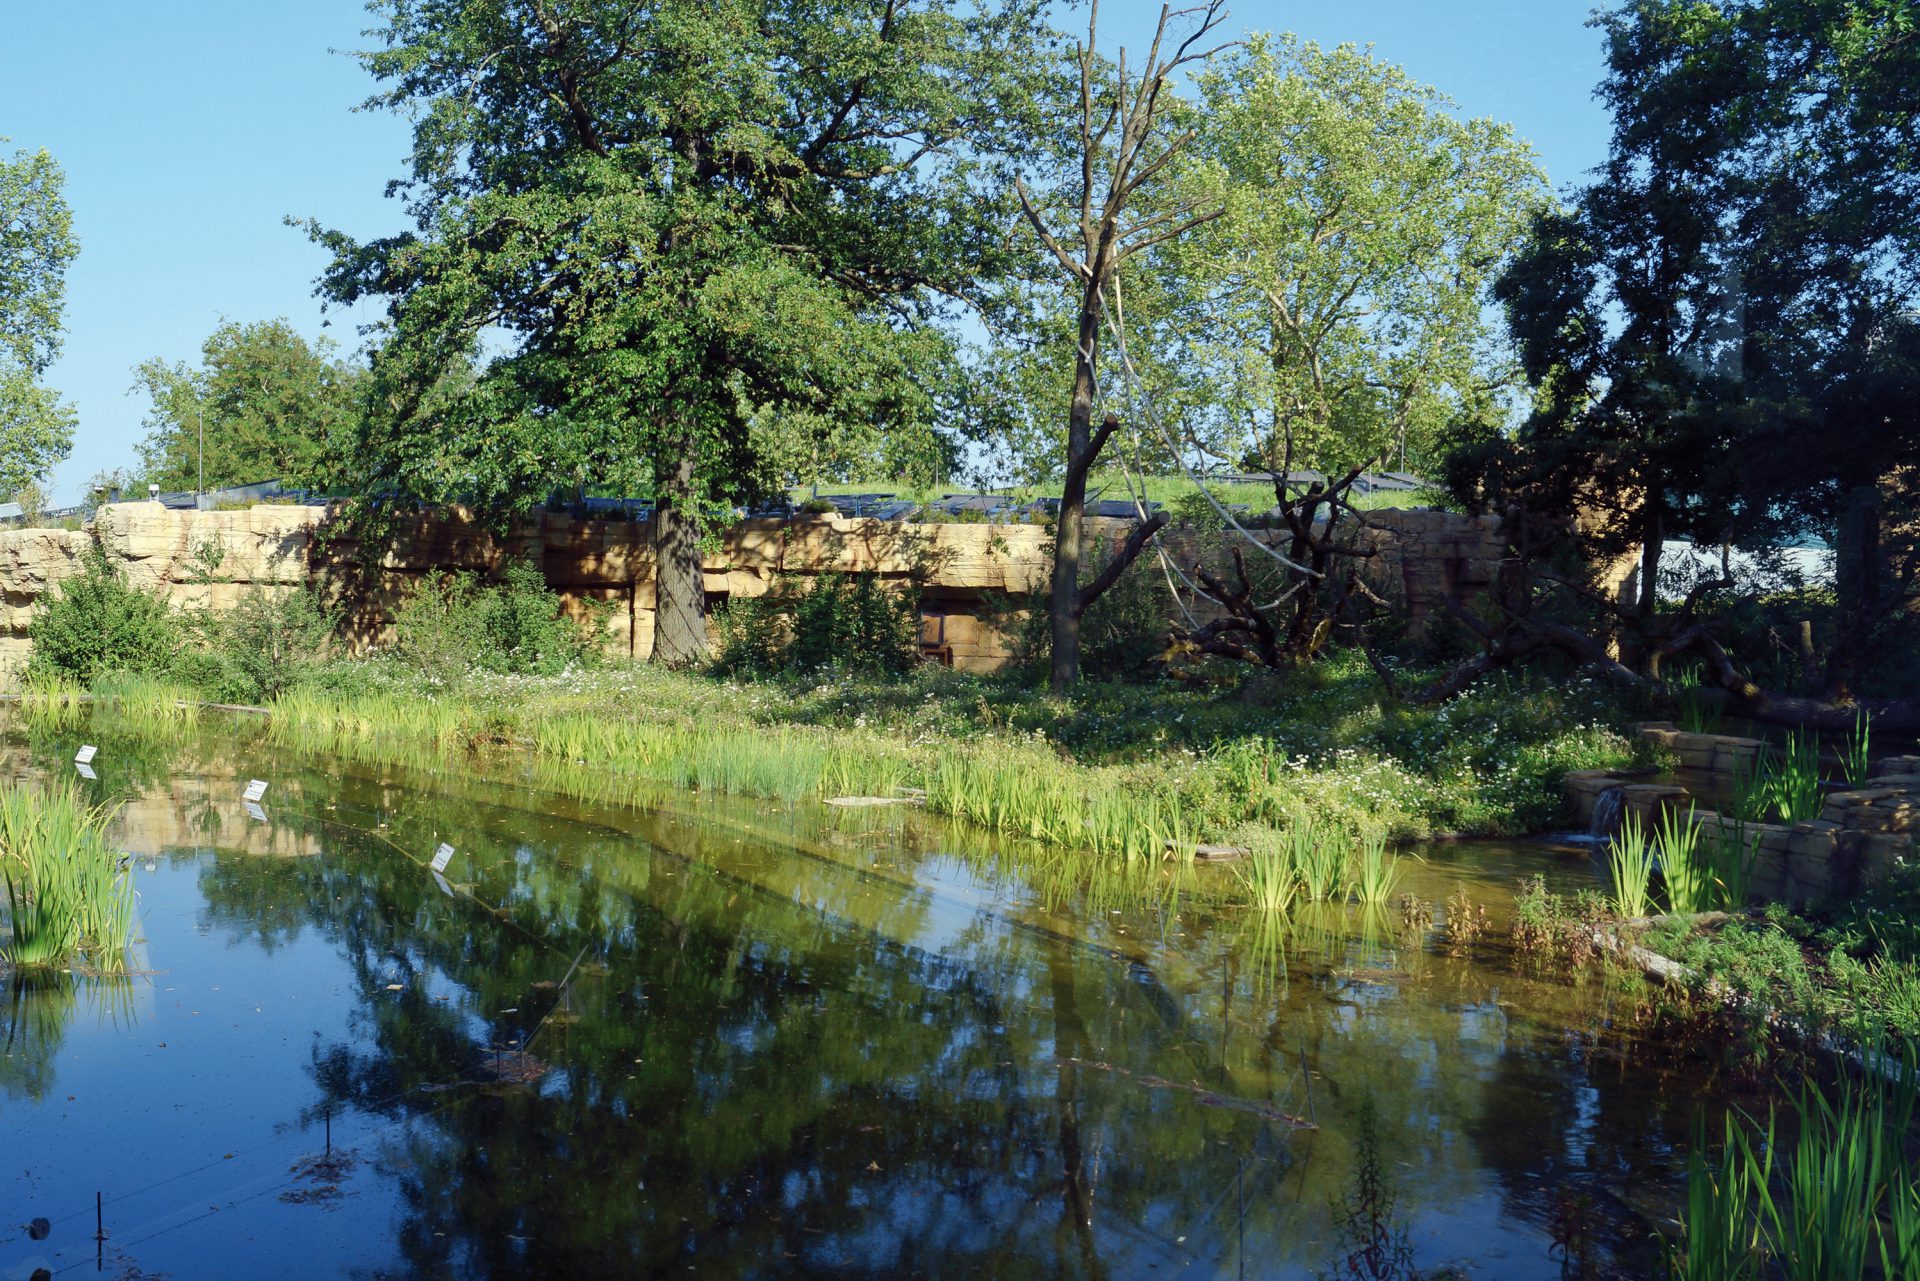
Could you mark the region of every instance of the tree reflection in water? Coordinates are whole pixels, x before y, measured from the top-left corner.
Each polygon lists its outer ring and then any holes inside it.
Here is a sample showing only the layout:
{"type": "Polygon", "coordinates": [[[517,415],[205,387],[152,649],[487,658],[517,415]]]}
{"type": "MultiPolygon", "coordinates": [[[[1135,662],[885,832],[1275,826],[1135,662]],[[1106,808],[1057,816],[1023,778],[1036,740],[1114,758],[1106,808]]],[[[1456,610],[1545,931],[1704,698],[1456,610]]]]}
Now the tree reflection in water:
{"type": "MultiPolygon", "coordinates": [[[[1330,1208],[1350,1183],[1360,1102],[1369,1098],[1421,1266],[1483,1256],[1477,1276],[1548,1277],[1556,1187],[1597,1188],[1624,1175],[1656,1189],[1671,1172],[1666,1146],[1689,1125],[1685,1106],[1623,1066],[1618,1044],[1568,1031],[1606,1026],[1605,992],[1510,973],[1498,958],[1445,958],[1363,912],[1315,911],[1276,935],[1192,906],[1116,915],[1047,910],[1010,865],[946,829],[890,814],[848,822],[737,804],[698,814],[601,809],[459,779],[414,789],[401,774],[335,766],[277,780],[275,818],[318,856],[207,858],[198,878],[210,922],[265,965],[306,935],[339,956],[360,998],[348,1033],[312,1046],[313,1114],[353,1109],[383,1122],[356,1178],[385,1181],[403,1207],[393,1261],[371,1275],[481,1278],[833,1272],[981,1276],[1314,1275],[1339,1257],[1330,1208]],[[441,839],[460,850],[447,875],[472,893],[444,894],[420,863],[441,839]]],[[[1629,1206],[1602,1207],[1614,1240],[1639,1224],[1629,1206]]]]}

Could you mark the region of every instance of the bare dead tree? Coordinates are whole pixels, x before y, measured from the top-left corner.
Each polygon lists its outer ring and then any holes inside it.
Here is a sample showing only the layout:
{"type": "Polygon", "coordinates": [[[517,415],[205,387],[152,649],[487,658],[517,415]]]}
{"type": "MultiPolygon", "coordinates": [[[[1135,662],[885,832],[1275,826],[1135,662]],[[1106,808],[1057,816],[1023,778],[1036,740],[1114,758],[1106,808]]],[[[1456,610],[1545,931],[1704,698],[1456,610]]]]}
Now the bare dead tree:
{"type": "MultiPolygon", "coordinates": [[[[1361,571],[1378,550],[1357,536],[1369,527],[1366,517],[1351,501],[1351,492],[1365,468],[1357,467],[1329,483],[1317,479],[1299,492],[1292,492],[1285,468],[1274,477],[1278,512],[1289,537],[1277,584],[1265,585],[1272,598],[1262,603],[1240,546],[1230,551],[1237,582],[1231,586],[1202,564],[1193,572],[1222,614],[1176,638],[1176,645],[1187,650],[1275,668],[1310,661],[1340,627],[1373,656],[1365,631],[1363,607],[1386,605],[1364,580],[1361,571]]],[[[1376,669],[1392,685],[1392,674],[1376,663],[1376,669]]]]}
{"type": "Polygon", "coordinates": [[[1175,204],[1139,215],[1133,207],[1136,195],[1167,172],[1194,135],[1191,130],[1169,135],[1165,127],[1170,78],[1184,66],[1206,60],[1226,45],[1202,48],[1226,16],[1223,0],[1178,10],[1164,5],[1144,65],[1133,70],[1123,49],[1112,71],[1096,52],[1098,0],[1091,5],[1087,35],[1076,51],[1079,80],[1076,169],[1061,194],[1072,207],[1073,225],[1058,232],[1023,178],[1014,180],[1022,209],[1044,248],[1068,276],[1080,296],[1073,387],[1068,422],[1066,465],[1050,587],[1051,685],[1059,693],[1078,679],[1081,619],[1086,609],[1115,581],[1167,519],[1158,513],[1137,529],[1094,581],[1080,584],[1086,481],[1118,424],[1110,414],[1096,431],[1092,420],[1099,388],[1100,342],[1106,301],[1122,266],[1135,255],[1221,216],[1224,209],[1198,211],[1175,204]]]}

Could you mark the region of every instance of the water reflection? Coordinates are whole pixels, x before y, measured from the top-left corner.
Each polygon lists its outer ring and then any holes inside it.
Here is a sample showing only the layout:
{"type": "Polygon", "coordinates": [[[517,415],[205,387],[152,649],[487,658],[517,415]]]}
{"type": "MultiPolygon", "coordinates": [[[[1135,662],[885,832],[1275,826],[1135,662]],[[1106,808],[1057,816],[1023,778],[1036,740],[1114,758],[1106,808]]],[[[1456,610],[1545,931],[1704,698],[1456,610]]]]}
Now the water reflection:
{"type": "MultiPolygon", "coordinates": [[[[1645,1211],[1614,1190],[1670,1186],[1672,1137],[1687,1132],[1693,1083],[1640,1066],[1603,983],[1577,987],[1511,970],[1496,947],[1452,958],[1381,911],[1313,908],[1285,923],[1208,909],[1204,884],[1153,892],[1149,909],[1066,897],[1053,865],[1037,871],[900,810],[833,816],[775,806],[675,801],[650,813],[605,809],[485,783],[326,763],[276,774],[272,835],[218,854],[241,780],[261,768],[244,745],[202,752],[166,789],[129,800],[128,822],[181,876],[149,878],[228,970],[267,966],[304,991],[337,994],[341,1014],[284,1051],[308,1088],[257,1110],[308,1141],[323,1117],[353,1132],[358,1168],[339,1183],[358,1226],[340,1255],[276,1251],[326,1207],[265,1197],[232,1208],[255,1253],[184,1229],[151,1238],[138,1263],[198,1276],[255,1274],[266,1256],[279,1276],[482,1277],[837,1274],[1121,1277],[1192,1268],[1202,1275],[1314,1276],[1340,1257],[1331,1208],[1349,1188],[1363,1106],[1377,1114],[1382,1159],[1420,1267],[1466,1262],[1482,1277],[1558,1277],[1554,1243],[1577,1199],[1612,1267],[1646,1263],[1645,1211]],[[442,890],[422,864],[442,839],[457,848],[442,890]]],[[[200,963],[201,951],[162,914],[148,928],[157,982],[200,963]]],[[[65,1061],[57,1027],[35,1033],[45,1050],[7,1102],[49,1098],[65,1061]]],[[[1463,876],[1497,899],[1512,867],[1478,868],[1469,850],[1418,891],[1436,899],[1463,876]]],[[[158,1097],[186,1056],[142,1064],[158,1097]]],[[[171,1137],[181,1167],[205,1158],[190,1130],[171,1137]]],[[[167,1135],[165,1116],[123,1119],[167,1135]]]]}

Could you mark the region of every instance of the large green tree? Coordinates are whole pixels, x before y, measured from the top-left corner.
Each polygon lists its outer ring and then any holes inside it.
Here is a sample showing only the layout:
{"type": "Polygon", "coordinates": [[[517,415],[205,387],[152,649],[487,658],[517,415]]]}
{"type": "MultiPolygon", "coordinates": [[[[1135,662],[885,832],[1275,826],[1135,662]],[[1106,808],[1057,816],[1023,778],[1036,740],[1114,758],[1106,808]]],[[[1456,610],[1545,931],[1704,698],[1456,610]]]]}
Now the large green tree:
{"type": "Polygon", "coordinates": [[[657,596],[654,659],[687,664],[706,655],[699,548],[703,527],[739,500],[773,487],[778,460],[806,454],[796,432],[929,435],[952,347],[939,323],[949,300],[967,296],[1003,250],[980,192],[983,167],[1029,132],[1039,85],[1033,49],[1046,36],[1037,0],[974,9],[944,0],[664,0],[386,0],[367,67],[386,86],[374,103],[411,113],[417,122],[406,194],[416,230],[367,245],[315,229],[337,258],[322,287],[337,302],[384,298],[389,309],[372,367],[378,415],[365,421],[355,445],[369,490],[475,502],[497,512],[533,506],[561,481],[651,488],[657,596]],[[485,358],[470,385],[446,376],[478,348],[485,358]],[[778,450],[765,449],[767,424],[779,424],[778,450]]]}
{"type": "Polygon", "coordinates": [[[334,358],[330,340],[307,341],[284,318],[250,323],[224,322],[204,341],[200,367],[155,357],[137,366],[134,390],[150,400],[140,452],[145,478],[167,490],[191,490],[247,484],[277,478],[291,484],[318,483],[338,466],[338,456],[361,412],[364,371],[334,358]]]}
{"type": "Polygon", "coordinates": [[[79,250],[63,191],[64,174],[49,152],[17,150],[9,157],[0,153],[0,494],[10,495],[43,478],[69,453],[77,415],[42,379],[62,348],[66,269],[79,250]]]}
{"type": "MultiPolygon", "coordinates": [[[[1598,542],[1603,552],[1637,544],[1643,566],[1636,598],[1610,613],[1648,665],[1697,649],[1746,714],[1786,721],[1848,726],[1858,677],[1874,665],[1893,684],[1906,684],[1920,617],[1920,52],[1920,3],[1909,0],[1633,0],[1594,20],[1605,36],[1609,71],[1599,93],[1615,117],[1614,141],[1599,180],[1538,222],[1531,245],[1499,286],[1537,394],[1537,410],[1519,433],[1456,454],[1453,477],[1464,493],[1564,515],[1574,503],[1612,517],[1598,542]],[[1744,637],[1695,608],[1737,585],[1732,574],[1698,585],[1674,611],[1656,610],[1657,565],[1666,539],[1684,535],[1759,549],[1815,534],[1837,548],[1837,625],[1824,629],[1824,658],[1807,618],[1798,647],[1803,690],[1826,704],[1759,688],[1728,655],[1744,637]]],[[[1920,702],[1875,704],[1879,725],[1920,724],[1920,702]]],[[[1560,638],[1538,628],[1530,639],[1558,649],[1560,638]]]]}
{"type": "Polygon", "coordinates": [[[1260,36],[1199,74],[1191,118],[1197,137],[1183,176],[1190,204],[1222,206],[1226,215],[1163,247],[1161,264],[1177,295],[1160,341],[1180,354],[1196,393],[1185,397],[1192,445],[1235,460],[1252,454],[1276,471],[1287,463],[1339,470],[1389,456],[1426,465],[1435,439],[1462,415],[1488,415],[1500,389],[1516,377],[1485,309],[1491,279],[1519,246],[1546,189],[1529,147],[1506,124],[1460,118],[1450,100],[1353,45],[1327,49],[1289,37],[1260,36]]]}

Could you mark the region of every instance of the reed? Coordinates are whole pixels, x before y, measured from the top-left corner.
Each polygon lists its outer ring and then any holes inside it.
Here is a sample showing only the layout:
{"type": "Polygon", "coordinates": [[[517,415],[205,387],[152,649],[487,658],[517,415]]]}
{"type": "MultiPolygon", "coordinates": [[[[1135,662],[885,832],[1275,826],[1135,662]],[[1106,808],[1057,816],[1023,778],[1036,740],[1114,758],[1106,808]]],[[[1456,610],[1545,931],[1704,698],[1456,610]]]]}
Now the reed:
{"type": "Polygon", "coordinates": [[[1905,1152],[1915,1109],[1915,1048],[1907,1044],[1897,1062],[1870,1048],[1869,1056],[1895,1068],[1892,1081],[1877,1072],[1845,1075],[1829,1090],[1803,1085],[1790,1099],[1792,1142],[1780,1141],[1777,1111],[1762,1123],[1728,1115],[1718,1160],[1707,1160],[1703,1133],[1697,1127],[1681,1239],[1669,1247],[1669,1271],[1687,1281],[1740,1281],[1777,1276],[1793,1281],[1824,1281],[1880,1275],[1887,1278],[1908,1277],[1920,1239],[1920,1173],[1905,1152]]]}
{"type": "Polygon", "coordinates": [[[1740,910],[1748,901],[1752,873],[1757,859],[1760,834],[1756,831],[1750,833],[1746,822],[1722,820],[1714,826],[1712,845],[1708,853],[1718,890],[1718,906],[1728,910],[1740,910]]]}
{"type": "Polygon", "coordinates": [[[135,899],[130,866],[124,866],[104,836],[109,813],[86,805],[69,784],[42,791],[18,787],[0,788],[0,881],[4,882],[11,932],[4,955],[8,963],[21,968],[66,966],[83,956],[98,973],[124,973],[135,927],[135,899]]]}
{"type": "Polygon", "coordinates": [[[1299,893],[1300,881],[1290,845],[1276,843],[1266,848],[1256,848],[1245,862],[1244,868],[1236,867],[1235,871],[1245,890],[1248,901],[1257,911],[1274,916],[1283,915],[1291,910],[1299,893]]]}
{"type": "Polygon", "coordinates": [[[163,732],[197,721],[200,711],[198,691],[154,676],[129,673],[116,673],[101,678],[92,687],[96,719],[104,713],[112,717],[117,727],[137,732],[163,732]]]}
{"type": "Polygon", "coordinates": [[[1782,822],[1790,824],[1817,818],[1823,802],[1820,774],[1820,751],[1818,735],[1807,736],[1793,730],[1788,735],[1784,749],[1773,766],[1770,783],[1772,805],[1782,822]]]}
{"type": "Polygon", "coordinates": [[[1698,913],[1710,910],[1718,898],[1711,852],[1703,845],[1694,806],[1690,804],[1684,816],[1673,806],[1663,810],[1656,825],[1654,840],[1670,910],[1679,913],[1698,913]]]}
{"type": "Polygon", "coordinates": [[[1317,829],[1313,822],[1303,819],[1296,822],[1289,830],[1288,836],[1292,849],[1292,856],[1303,894],[1311,901],[1330,901],[1341,893],[1346,861],[1344,846],[1317,829]]]}
{"type": "Polygon", "coordinates": [[[1609,866],[1613,883],[1615,907],[1621,916],[1630,918],[1643,917],[1649,914],[1651,904],[1650,887],[1655,861],[1654,849],[1639,818],[1631,812],[1623,816],[1619,830],[1608,842],[1609,866]]]}
{"type": "Polygon", "coordinates": [[[1864,785],[1868,779],[1871,765],[1871,733],[1870,718],[1863,708],[1857,712],[1854,726],[1844,742],[1841,751],[1841,766],[1844,779],[1849,785],[1857,788],[1864,785]]]}
{"type": "Polygon", "coordinates": [[[1389,852],[1385,839],[1377,834],[1370,834],[1362,840],[1352,854],[1349,881],[1353,895],[1363,904],[1375,905],[1387,902],[1392,898],[1400,878],[1397,856],[1389,852]]]}

